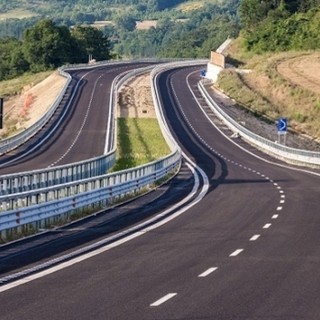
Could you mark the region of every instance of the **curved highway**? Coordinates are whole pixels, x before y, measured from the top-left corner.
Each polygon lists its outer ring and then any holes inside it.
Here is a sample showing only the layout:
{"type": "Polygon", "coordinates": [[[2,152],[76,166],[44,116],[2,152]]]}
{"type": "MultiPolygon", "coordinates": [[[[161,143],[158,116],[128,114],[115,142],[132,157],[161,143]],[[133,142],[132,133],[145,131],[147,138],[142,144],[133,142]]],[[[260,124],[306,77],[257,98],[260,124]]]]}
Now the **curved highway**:
{"type": "Polygon", "coordinates": [[[1,319],[144,319],[320,319],[319,279],[320,255],[319,227],[320,223],[319,206],[319,174],[296,168],[289,168],[247,146],[240,140],[233,140],[227,128],[217,120],[201,98],[197,99],[198,95],[196,84],[199,79],[199,70],[192,68],[178,68],[164,73],[157,79],[168,124],[184,152],[188,161],[192,161],[204,171],[209,181],[209,190],[203,200],[174,219],[158,228],[150,228],[102,247],[97,251],[46,271],[47,275],[42,274],[22,280],[23,285],[12,284],[1,288],[1,319]]]}
{"type": "Polygon", "coordinates": [[[137,63],[126,63],[97,67],[90,69],[68,71],[72,76],[72,81],[59,108],[61,114],[66,111],[63,122],[57,126],[56,130],[48,136],[48,132],[52,132],[51,128],[56,126],[57,120],[57,116],[52,119],[50,128],[46,127],[42,130],[33,138],[24,145],[0,157],[0,174],[4,174],[44,168],[59,165],[80,161],[103,155],[105,150],[107,132],[110,112],[109,108],[110,98],[110,92],[113,80],[120,74],[137,68],[146,67],[148,63],[135,62],[137,63]]]}

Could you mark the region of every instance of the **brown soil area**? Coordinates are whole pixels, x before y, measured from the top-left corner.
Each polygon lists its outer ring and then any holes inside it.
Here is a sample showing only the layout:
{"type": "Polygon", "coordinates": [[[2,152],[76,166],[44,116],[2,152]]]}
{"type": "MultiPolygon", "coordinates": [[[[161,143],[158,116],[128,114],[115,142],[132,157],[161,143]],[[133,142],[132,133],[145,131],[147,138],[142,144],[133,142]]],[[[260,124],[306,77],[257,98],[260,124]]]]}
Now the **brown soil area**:
{"type": "Polygon", "coordinates": [[[59,75],[58,72],[55,72],[47,78],[45,80],[34,86],[30,85],[25,87],[20,95],[12,97],[4,103],[4,113],[3,128],[0,132],[1,136],[5,136],[9,132],[14,133],[18,131],[29,127],[44,115],[53,104],[58,96],[67,80],[67,79],[59,75]]]}
{"type": "Polygon", "coordinates": [[[297,85],[316,93],[320,93],[320,53],[318,52],[310,55],[307,55],[286,60],[278,64],[277,69],[279,73],[289,81],[297,85]]]}
{"type": "Polygon", "coordinates": [[[125,117],[148,118],[155,118],[156,116],[153,104],[150,79],[149,75],[144,75],[136,78],[124,85],[119,92],[118,100],[117,117],[125,117]]]}

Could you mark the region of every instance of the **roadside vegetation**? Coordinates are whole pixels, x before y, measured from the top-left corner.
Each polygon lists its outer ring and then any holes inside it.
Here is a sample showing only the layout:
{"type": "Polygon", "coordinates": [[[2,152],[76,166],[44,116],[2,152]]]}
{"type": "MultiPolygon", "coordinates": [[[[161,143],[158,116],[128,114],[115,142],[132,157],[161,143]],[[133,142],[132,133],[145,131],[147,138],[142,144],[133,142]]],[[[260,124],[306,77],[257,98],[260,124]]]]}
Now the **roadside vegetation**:
{"type": "Polygon", "coordinates": [[[39,83],[45,79],[50,75],[52,74],[52,71],[43,71],[45,72],[31,73],[25,73],[24,75],[8,80],[4,80],[0,82],[0,97],[7,97],[14,96],[19,94],[23,91],[25,87],[32,85],[33,86],[39,83]]]}
{"type": "Polygon", "coordinates": [[[117,122],[118,130],[117,145],[118,143],[117,152],[117,161],[112,171],[117,171],[145,164],[161,158],[169,154],[170,150],[162,135],[157,119],[145,118],[118,118],[117,122]]]}
{"type": "MultiPolygon", "coordinates": [[[[55,0],[49,2],[41,0],[28,2],[21,0],[12,1],[0,0],[0,56],[4,59],[0,61],[0,80],[4,79],[4,75],[15,76],[30,69],[32,62],[29,52],[27,34],[34,31],[35,25],[43,24],[42,20],[50,20],[52,24],[51,29],[55,28],[59,36],[54,44],[60,48],[54,52],[59,58],[44,65],[53,68],[59,64],[68,63],[87,62],[89,53],[97,60],[107,59],[111,57],[118,58],[155,57],[204,58],[209,57],[210,50],[218,47],[227,36],[237,36],[240,27],[238,22],[237,11],[239,0],[144,0],[140,1],[124,0],[110,0],[106,1],[80,0],[73,1],[55,0]],[[74,29],[81,27],[91,27],[102,33],[104,41],[108,40],[110,52],[104,56],[87,40],[94,39],[98,36],[90,29],[90,36],[85,38],[87,43],[81,43],[82,37],[74,29]],[[139,28],[141,22],[147,20],[152,21],[148,28],[139,28]],[[12,18],[12,12],[20,12],[16,17],[12,18]],[[66,46],[66,50],[60,46],[62,41],[66,46]],[[34,12],[34,16],[28,17],[29,12],[34,12]],[[73,48],[76,43],[78,48],[73,48]],[[62,35],[64,39],[58,39],[62,35]]],[[[43,53],[39,48],[39,44],[31,39],[30,46],[35,48],[42,58],[43,53]]],[[[49,47],[43,48],[44,44],[54,37],[41,43],[40,49],[53,50],[49,47]]],[[[41,34],[47,35],[45,31],[41,34]]]]}
{"type": "Polygon", "coordinates": [[[250,51],[260,54],[266,52],[276,52],[292,50],[309,50],[319,49],[320,45],[320,36],[319,32],[320,22],[320,0],[273,0],[269,1],[251,0],[242,0],[239,9],[239,15],[241,22],[245,48],[250,51]]]}
{"type": "MultiPolygon", "coordinates": [[[[220,74],[217,85],[221,89],[228,95],[236,100],[238,104],[254,113],[261,118],[274,122],[280,117],[288,117],[289,125],[292,129],[310,136],[320,141],[320,95],[318,91],[310,90],[310,86],[298,84],[292,80],[294,76],[299,76],[294,67],[287,66],[288,71],[293,73],[291,77],[287,77],[278,70],[284,61],[290,61],[295,58],[300,59],[307,56],[314,60],[315,66],[320,66],[316,62],[320,60],[320,35],[319,31],[320,11],[320,0],[275,0],[267,2],[256,0],[242,0],[238,11],[242,29],[239,37],[235,40],[230,48],[227,58],[231,64],[245,71],[250,70],[250,72],[239,72],[231,68],[226,70],[220,74]]],[[[320,76],[317,67],[311,72],[320,76]]],[[[301,73],[301,77],[308,77],[301,73]]]]}
{"type": "MultiPolygon", "coordinates": [[[[290,128],[296,131],[310,136],[320,141],[320,93],[312,91],[302,86],[296,84],[278,71],[278,66],[283,62],[298,57],[312,56],[316,55],[320,60],[320,52],[309,51],[305,52],[289,51],[276,54],[272,53],[266,53],[260,56],[248,54],[238,49],[231,54],[233,60],[241,61],[241,68],[244,72],[231,68],[225,69],[220,75],[216,86],[233,99],[241,106],[262,119],[273,123],[281,117],[288,118],[290,128]]],[[[235,48],[230,47],[231,51],[235,48]]]]}

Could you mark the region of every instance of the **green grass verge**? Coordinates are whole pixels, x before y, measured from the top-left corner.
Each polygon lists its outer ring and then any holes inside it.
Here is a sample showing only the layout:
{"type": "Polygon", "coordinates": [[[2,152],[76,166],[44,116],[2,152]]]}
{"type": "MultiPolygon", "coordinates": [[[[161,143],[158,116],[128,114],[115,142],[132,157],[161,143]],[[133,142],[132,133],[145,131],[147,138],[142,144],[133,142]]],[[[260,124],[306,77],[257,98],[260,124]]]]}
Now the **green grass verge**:
{"type": "Polygon", "coordinates": [[[170,150],[162,135],[157,119],[147,118],[117,118],[117,130],[118,134],[117,141],[118,144],[117,149],[117,161],[112,171],[117,171],[134,167],[154,161],[169,154],[170,150]]]}

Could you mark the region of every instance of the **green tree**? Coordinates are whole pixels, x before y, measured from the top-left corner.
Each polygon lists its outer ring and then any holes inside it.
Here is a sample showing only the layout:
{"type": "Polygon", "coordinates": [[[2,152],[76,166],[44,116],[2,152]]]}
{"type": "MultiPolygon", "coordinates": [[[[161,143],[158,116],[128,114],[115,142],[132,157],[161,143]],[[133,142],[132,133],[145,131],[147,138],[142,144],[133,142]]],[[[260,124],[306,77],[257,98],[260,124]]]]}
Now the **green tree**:
{"type": "Polygon", "coordinates": [[[257,0],[242,0],[240,5],[239,8],[239,15],[241,23],[245,30],[250,31],[252,30],[267,17],[268,11],[271,5],[263,1],[257,0]]]}
{"type": "Polygon", "coordinates": [[[29,66],[24,57],[22,50],[22,46],[21,41],[14,38],[6,38],[4,39],[0,39],[0,80],[10,79],[22,74],[24,72],[28,70],[29,66]]]}
{"type": "Polygon", "coordinates": [[[94,59],[99,60],[106,60],[110,59],[110,42],[108,38],[99,30],[90,26],[77,26],[72,29],[71,33],[74,40],[74,52],[75,62],[88,62],[88,55],[92,55],[94,59]]]}
{"type": "Polygon", "coordinates": [[[71,36],[68,28],[61,26],[56,26],[51,19],[46,19],[40,21],[35,25],[24,32],[23,37],[23,50],[25,58],[30,65],[31,71],[41,71],[58,67],[70,61],[69,61],[71,50],[71,36]]]}
{"type": "Polygon", "coordinates": [[[136,19],[132,16],[129,14],[123,14],[116,17],[115,22],[115,23],[119,30],[124,31],[130,31],[128,32],[135,30],[136,26],[136,19]]]}

